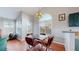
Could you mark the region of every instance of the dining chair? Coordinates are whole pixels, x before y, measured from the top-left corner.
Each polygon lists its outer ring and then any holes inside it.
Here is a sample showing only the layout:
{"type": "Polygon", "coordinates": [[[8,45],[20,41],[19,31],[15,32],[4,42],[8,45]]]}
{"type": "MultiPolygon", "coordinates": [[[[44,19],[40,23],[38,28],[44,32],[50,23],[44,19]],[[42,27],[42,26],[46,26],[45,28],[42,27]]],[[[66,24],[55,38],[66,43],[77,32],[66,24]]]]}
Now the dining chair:
{"type": "Polygon", "coordinates": [[[9,39],[7,40],[13,40],[13,34],[11,32],[9,35],[9,39]]]}
{"type": "Polygon", "coordinates": [[[14,40],[18,39],[18,35],[16,33],[13,37],[13,39],[16,39],[14,40]]]}
{"type": "Polygon", "coordinates": [[[46,47],[46,52],[48,47],[49,48],[52,43],[54,37],[50,37],[49,35],[47,43],[44,43],[44,44],[46,47]]]}
{"type": "Polygon", "coordinates": [[[26,37],[25,38],[26,43],[29,45],[29,49],[30,48],[34,46],[33,44],[34,40],[32,38],[26,37]]]}

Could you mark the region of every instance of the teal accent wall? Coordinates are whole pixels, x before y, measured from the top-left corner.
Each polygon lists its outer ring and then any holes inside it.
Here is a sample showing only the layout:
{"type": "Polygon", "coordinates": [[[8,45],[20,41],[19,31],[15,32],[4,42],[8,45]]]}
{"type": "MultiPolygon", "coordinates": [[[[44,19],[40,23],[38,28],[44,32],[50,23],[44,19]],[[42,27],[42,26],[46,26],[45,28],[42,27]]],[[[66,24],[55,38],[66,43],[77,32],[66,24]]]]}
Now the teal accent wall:
{"type": "Polygon", "coordinates": [[[5,38],[0,38],[0,51],[6,51],[7,43],[7,39],[5,38]]]}

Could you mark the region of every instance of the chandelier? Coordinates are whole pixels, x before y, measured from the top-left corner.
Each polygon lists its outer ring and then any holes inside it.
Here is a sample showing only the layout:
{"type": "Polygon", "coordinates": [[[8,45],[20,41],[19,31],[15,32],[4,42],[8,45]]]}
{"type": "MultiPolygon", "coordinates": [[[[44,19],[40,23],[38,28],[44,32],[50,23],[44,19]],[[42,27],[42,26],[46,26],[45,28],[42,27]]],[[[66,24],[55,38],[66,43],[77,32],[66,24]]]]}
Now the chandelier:
{"type": "Polygon", "coordinates": [[[42,17],[43,13],[39,11],[36,13],[36,17],[38,18],[42,17]]]}

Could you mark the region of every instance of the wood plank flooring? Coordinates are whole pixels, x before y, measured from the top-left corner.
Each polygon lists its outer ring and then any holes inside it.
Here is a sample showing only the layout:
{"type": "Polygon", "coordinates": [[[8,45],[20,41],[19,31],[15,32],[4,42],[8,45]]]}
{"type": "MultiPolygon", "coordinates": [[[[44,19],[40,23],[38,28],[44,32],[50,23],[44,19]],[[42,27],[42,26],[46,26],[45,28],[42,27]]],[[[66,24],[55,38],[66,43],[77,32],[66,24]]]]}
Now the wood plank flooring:
{"type": "MultiPolygon", "coordinates": [[[[22,42],[17,40],[10,40],[12,41],[8,41],[7,46],[7,50],[10,51],[26,51],[27,46],[26,42],[22,42]]],[[[55,50],[56,51],[65,51],[64,47],[65,46],[60,44],[54,43],[52,43],[50,47],[51,48],[55,50]]]]}

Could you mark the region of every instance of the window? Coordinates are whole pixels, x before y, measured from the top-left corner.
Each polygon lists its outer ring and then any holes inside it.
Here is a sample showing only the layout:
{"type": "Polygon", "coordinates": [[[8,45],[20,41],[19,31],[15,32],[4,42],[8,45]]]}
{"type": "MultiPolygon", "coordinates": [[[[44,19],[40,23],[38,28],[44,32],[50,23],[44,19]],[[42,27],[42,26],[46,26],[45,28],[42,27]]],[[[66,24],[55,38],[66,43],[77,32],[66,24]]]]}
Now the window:
{"type": "Polygon", "coordinates": [[[14,27],[14,23],[10,21],[5,21],[4,23],[4,27],[7,28],[13,28],[14,27]]]}
{"type": "Polygon", "coordinates": [[[4,25],[3,23],[4,27],[4,33],[7,34],[15,32],[14,31],[14,21],[12,20],[4,20],[4,25]]]}
{"type": "Polygon", "coordinates": [[[51,24],[52,20],[52,16],[48,14],[44,14],[40,20],[39,19],[40,29],[40,33],[51,34],[51,28],[52,22],[51,24]]]}

